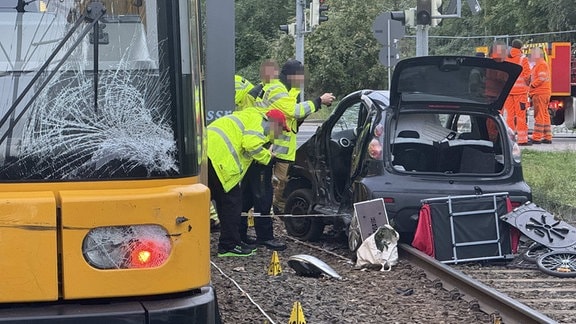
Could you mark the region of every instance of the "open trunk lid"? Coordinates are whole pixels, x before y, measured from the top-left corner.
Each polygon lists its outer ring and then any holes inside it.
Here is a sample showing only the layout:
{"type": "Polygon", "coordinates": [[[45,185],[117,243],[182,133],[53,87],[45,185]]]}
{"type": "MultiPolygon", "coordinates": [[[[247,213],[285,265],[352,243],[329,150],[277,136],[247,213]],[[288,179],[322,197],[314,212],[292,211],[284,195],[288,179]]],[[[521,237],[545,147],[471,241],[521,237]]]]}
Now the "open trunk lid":
{"type": "Polygon", "coordinates": [[[493,59],[462,56],[426,56],[402,60],[396,66],[392,78],[390,94],[391,105],[396,109],[402,109],[405,104],[425,102],[431,108],[457,109],[464,106],[480,111],[494,114],[501,109],[522,68],[518,64],[507,62],[499,62],[493,59]]]}

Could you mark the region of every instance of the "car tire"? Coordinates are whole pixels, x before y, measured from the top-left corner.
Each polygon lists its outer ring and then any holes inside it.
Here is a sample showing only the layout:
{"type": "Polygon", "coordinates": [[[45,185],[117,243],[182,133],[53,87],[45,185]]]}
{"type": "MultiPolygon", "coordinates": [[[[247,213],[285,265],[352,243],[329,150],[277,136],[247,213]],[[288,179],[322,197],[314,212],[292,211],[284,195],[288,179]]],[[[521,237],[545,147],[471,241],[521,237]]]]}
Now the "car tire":
{"type": "Polygon", "coordinates": [[[315,241],[319,240],[323,233],[325,225],[323,221],[320,217],[310,216],[299,217],[295,215],[310,215],[312,212],[312,207],[313,195],[311,189],[298,189],[291,193],[288,198],[286,203],[283,220],[288,234],[299,239],[309,241],[315,241]]]}

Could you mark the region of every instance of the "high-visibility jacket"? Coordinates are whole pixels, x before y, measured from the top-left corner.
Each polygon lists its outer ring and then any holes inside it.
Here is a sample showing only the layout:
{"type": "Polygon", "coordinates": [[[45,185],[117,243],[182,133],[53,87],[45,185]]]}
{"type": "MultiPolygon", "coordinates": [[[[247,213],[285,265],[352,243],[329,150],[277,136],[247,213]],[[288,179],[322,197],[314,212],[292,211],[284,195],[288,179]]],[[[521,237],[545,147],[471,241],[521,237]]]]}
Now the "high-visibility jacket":
{"type": "Polygon", "coordinates": [[[521,50],[516,48],[511,48],[509,54],[506,59],[507,62],[511,62],[522,66],[522,70],[509,94],[512,95],[523,95],[527,96],[528,90],[528,81],[531,75],[530,66],[527,57],[523,54],[521,50]]]}
{"type": "Polygon", "coordinates": [[[235,75],[235,102],[236,110],[242,110],[247,107],[252,107],[254,103],[254,97],[250,95],[250,91],[255,87],[251,82],[239,75],[235,75]]]}
{"type": "Polygon", "coordinates": [[[253,107],[249,107],[241,111],[237,111],[229,115],[224,116],[217,119],[207,126],[207,132],[208,144],[207,151],[208,157],[211,161],[215,171],[226,193],[241,181],[252,161],[267,165],[271,159],[271,152],[265,147],[273,141],[269,129],[269,125],[261,111],[253,107]]]}
{"type": "Polygon", "coordinates": [[[319,103],[313,100],[305,101],[298,103],[299,89],[293,88],[289,91],[285,85],[278,79],[274,79],[263,86],[263,97],[257,97],[254,105],[266,111],[270,109],[277,109],[282,111],[286,117],[288,127],[291,129],[289,132],[285,131],[279,138],[275,139],[273,148],[276,158],[287,161],[295,161],[297,141],[296,140],[296,134],[298,130],[298,121],[304,119],[309,115],[317,110],[319,103]]]}
{"type": "Polygon", "coordinates": [[[544,94],[547,95],[551,95],[551,84],[548,63],[543,59],[539,59],[536,63],[532,70],[531,82],[530,87],[529,93],[532,95],[540,95],[544,94]]]}

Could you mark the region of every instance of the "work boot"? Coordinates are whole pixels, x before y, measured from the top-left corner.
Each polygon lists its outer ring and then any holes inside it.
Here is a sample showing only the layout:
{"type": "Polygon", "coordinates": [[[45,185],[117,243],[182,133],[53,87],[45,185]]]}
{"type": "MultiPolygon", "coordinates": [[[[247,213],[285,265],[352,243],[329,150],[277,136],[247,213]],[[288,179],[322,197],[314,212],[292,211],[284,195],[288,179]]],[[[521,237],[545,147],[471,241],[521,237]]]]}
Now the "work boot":
{"type": "Polygon", "coordinates": [[[236,245],[235,247],[231,248],[218,248],[218,257],[241,257],[250,256],[254,254],[254,250],[243,246],[241,245],[236,245]]]}
{"type": "Polygon", "coordinates": [[[256,243],[258,245],[266,246],[268,249],[278,251],[282,251],[286,249],[287,248],[286,244],[276,239],[273,239],[269,240],[261,241],[263,240],[257,240],[256,243]]]}

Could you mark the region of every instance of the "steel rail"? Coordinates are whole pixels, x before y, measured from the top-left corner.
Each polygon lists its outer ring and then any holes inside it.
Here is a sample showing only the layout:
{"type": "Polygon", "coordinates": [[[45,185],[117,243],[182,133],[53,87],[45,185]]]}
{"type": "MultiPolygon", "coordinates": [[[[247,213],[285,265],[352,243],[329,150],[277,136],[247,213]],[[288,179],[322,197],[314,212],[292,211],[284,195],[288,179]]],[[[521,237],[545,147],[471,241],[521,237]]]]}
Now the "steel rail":
{"type": "Polygon", "coordinates": [[[434,259],[422,252],[404,243],[399,243],[399,249],[402,257],[411,263],[421,268],[427,275],[431,281],[437,279],[441,281],[444,289],[451,290],[455,289],[460,292],[460,297],[470,302],[476,302],[485,313],[492,315],[494,319],[494,323],[520,323],[524,324],[531,323],[556,323],[556,321],[508,296],[466,275],[460,271],[452,268],[434,259]]]}

